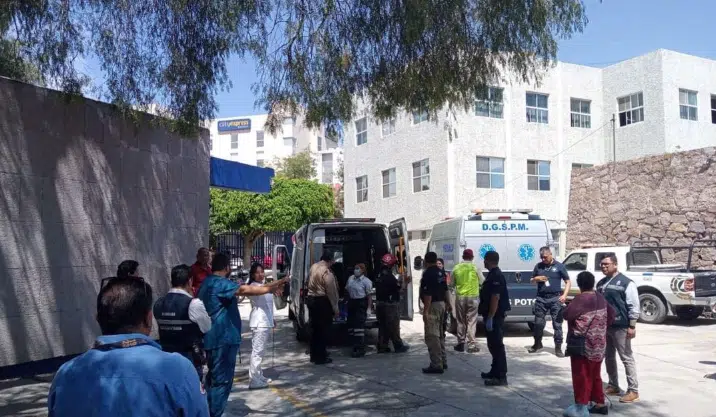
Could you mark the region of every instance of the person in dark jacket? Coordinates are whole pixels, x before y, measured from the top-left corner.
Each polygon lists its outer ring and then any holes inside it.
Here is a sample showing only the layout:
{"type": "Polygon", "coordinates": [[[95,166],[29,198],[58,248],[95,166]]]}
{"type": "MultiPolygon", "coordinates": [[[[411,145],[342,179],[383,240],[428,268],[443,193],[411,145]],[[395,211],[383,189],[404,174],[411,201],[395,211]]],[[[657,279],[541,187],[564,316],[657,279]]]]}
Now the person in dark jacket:
{"type": "Polygon", "coordinates": [[[376,314],[379,328],[378,345],[378,353],[390,353],[389,342],[392,341],[393,347],[396,353],[401,353],[405,352],[410,348],[407,344],[403,342],[400,336],[400,293],[405,283],[405,278],[401,276],[397,279],[392,270],[398,261],[393,255],[388,253],[381,258],[381,268],[375,282],[376,294],[376,314]]]}
{"type": "Polygon", "coordinates": [[[482,315],[485,325],[488,348],[492,356],[492,363],[490,371],[481,374],[486,386],[507,386],[507,364],[505,347],[503,342],[505,317],[510,309],[509,295],[505,278],[499,267],[499,254],[494,251],[488,251],[484,257],[484,266],[489,271],[484,283],[480,292],[480,303],[478,307],[478,314],[482,315]]]}

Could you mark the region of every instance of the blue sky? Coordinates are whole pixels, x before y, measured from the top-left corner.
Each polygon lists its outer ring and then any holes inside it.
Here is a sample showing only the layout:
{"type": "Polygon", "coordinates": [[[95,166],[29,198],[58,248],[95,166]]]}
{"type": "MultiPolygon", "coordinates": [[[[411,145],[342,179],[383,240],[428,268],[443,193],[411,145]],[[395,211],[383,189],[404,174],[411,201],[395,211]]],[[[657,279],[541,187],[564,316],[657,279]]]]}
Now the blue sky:
{"type": "MultiPolygon", "coordinates": [[[[716,27],[713,23],[713,18],[716,14],[716,0],[602,0],[585,0],[589,22],[583,33],[561,42],[558,58],[564,62],[602,67],[661,48],[674,50],[716,60],[716,27]]],[[[234,86],[230,91],[218,93],[219,108],[218,117],[228,117],[262,112],[254,107],[254,97],[249,86],[256,80],[254,63],[249,60],[243,62],[235,57],[229,61],[229,74],[234,86]]]]}

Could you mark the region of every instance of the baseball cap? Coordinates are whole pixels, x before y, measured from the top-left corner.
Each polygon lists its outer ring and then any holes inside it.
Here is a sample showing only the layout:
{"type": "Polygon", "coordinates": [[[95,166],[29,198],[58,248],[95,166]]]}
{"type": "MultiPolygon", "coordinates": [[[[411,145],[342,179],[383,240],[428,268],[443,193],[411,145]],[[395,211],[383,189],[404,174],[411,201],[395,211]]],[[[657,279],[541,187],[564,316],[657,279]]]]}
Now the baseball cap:
{"type": "Polygon", "coordinates": [[[463,251],[463,258],[474,258],[474,254],[473,250],[468,248],[463,251]]]}

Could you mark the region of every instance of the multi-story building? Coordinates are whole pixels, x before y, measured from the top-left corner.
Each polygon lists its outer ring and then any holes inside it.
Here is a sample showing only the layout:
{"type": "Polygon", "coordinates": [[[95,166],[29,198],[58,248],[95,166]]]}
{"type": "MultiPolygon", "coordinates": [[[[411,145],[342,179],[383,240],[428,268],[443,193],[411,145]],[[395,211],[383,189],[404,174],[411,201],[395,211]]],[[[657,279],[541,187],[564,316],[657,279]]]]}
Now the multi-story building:
{"type": "Polygon", "coordinates": [[[374,217],[383,223],[404,216],[411,231],[411,243],[417,253],[424,250],[433,224],[447,217],[466,214],[475,209],[529,208],[548,220],[559,249],[564,247],[571,170],[598,164],[648,155],[716,145],[716,61],[665,50],[657,51],[604,68],[597,68],[558,62],[545,73],[539,86],[513,81],[495,83],[478,96],[471,111],[442,109],[432,121],[426,112],[401,113],[391,120],[380,122],[360,113],[344,130],[345,174],[345,217],[374,217]]]}
{"type": "Polygon", "coordinates": [[[210,147],[212,156],[219,158],[262,167],[267,166],[272,166],[276,161],[307,150],[313,155],[318,181],[328,184],[336,184],[338,180],[337,176],[338,168],[342,162],[342,151],[337,142],[326,137],[323,129],[310,129],[305,126],[301,118],[288,117],[284,119],[280,130],[273,135],[264,129],[269,114],[224,118],[213,120],[209,125],[211,137],[210,147]]]}

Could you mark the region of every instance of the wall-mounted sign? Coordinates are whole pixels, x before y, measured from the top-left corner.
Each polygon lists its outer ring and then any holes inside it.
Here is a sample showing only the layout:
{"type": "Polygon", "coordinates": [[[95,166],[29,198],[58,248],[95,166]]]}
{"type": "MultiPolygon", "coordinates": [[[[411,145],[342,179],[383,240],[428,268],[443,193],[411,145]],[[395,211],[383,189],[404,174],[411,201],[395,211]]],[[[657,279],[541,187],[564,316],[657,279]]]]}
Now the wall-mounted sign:
{"type": "Polygon", "coordinates": [[[235,119],[231,120],[223,120],[218,122],[218,132],[226,132],[247,131],[251,131],[251,119],[235,119]]]}

